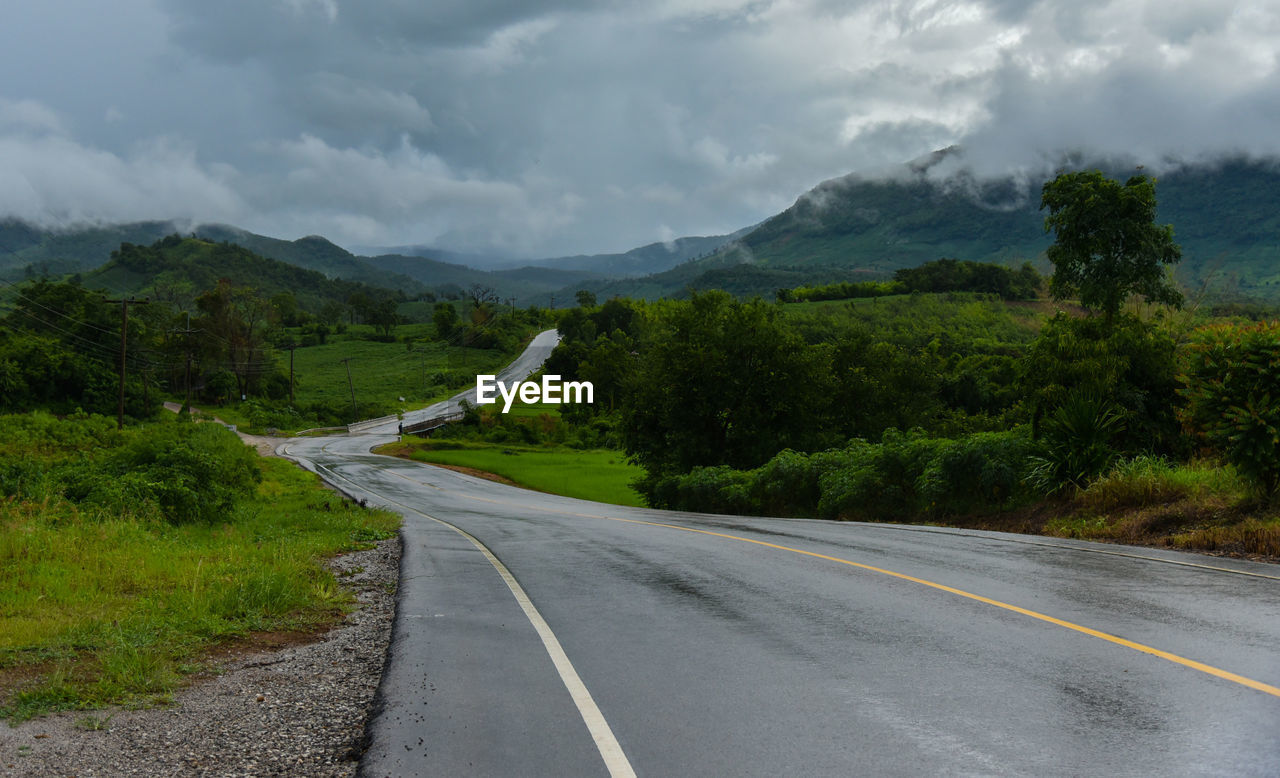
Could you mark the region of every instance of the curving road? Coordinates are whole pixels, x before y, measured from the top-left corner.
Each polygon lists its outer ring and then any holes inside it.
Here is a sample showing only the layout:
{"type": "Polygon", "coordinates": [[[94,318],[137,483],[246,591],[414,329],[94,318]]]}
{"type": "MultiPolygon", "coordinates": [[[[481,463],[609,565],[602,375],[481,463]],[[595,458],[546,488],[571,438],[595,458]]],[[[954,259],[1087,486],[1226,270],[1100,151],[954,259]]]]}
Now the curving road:
{"type": "Polygon", "coordinates": [[[992,775],[1280,775],[1280,570],[1273,566],[1137,548],[938,528],[699,515],[608,506],[499,485],[451,471],[366,453],[388,436],[292,440],[280,449],[352,495],[403,513],[405,543],[394,635],[362,775],[992,775]]]}

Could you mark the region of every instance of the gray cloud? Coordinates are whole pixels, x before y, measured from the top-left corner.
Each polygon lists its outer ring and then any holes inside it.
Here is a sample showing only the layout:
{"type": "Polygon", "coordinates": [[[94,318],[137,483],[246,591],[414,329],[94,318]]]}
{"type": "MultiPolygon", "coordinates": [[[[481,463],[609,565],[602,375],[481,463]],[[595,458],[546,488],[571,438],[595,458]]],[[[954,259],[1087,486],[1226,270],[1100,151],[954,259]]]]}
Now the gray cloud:
{"type": "Polygon", "coordinates": [[[530,255],[621,250],[678,235],[729,231],[771,215],[819,181],[856,170],[877,171],[958,142],[967,149],[964,162],[981,174],[1043,171],[1067,150],[1131,157],[1152,164],[1231,153],[1280,154],[1273,129],[1280,118],[1276,49],[1280,19],[1272,0],[865,0],[667,0],[642,4],[585,0],[227,0],[122,0],[108,9],[87,0],[29,5],[0,29],[0,68],[29,74],[20,86],[0,87],[0,211],[42,220],[156,218],[223,220],[286,238],[315,232],[356,244],[432,243],[460,249],[530,255]]]}

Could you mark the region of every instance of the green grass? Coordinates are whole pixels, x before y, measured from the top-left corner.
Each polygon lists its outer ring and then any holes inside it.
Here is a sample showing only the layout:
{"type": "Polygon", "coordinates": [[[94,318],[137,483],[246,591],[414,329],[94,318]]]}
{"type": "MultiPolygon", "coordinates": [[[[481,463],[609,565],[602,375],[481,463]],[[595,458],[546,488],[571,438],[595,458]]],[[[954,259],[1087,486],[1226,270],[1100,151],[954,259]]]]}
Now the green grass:
{"type": "Polygon", "coordinates": [[[1093,510],[1106,511],[1171,502],[1183,499],[1195,500],[1216,496],[1237,503],[1246,499],[1248,495],[1247,485],[1231,467],[1205,462],[1182,464],[1171,463],[1158,457],[1140,456],[1132,459],[1120,461],[1107,473],[1094,480],[1076,498],[1078,503],[1093,510]]]}
{"type": "Polygon", "coordinates": [[[551,448],[522,447],[505,444],[423,440],[406,437],[404,443],[385,446],[379,452],[403,456],[417,461],[466,467],[502,476],[522,486],[541,491],[610,504],[643,507],[643,500],[628,484],[645,474],[643,469],[629,463],[621,452],[602,449],[579,450],[561,447],[551,448]]]}
{"type": "MultiPolygon", "coordinates": [[[[326,344],[296,349],[294,353],[295,397],[299,404],[315,402],[351,402],[345,358],[350,358],[351,384],[354,388],[357,405],[369,402],[400,407],[427,403],[449,396],[474,381],[476,373],[495,373],[512,359],[513,354],[499,351],[450,346],[438,341],[410,345],[403,342],[383,343],[350,337],[370,328],[358,325],[350,328],[347,336],[330,336],[326,344]]],[[[396,336],[414,335],[414,330],[430,325],[406,325],[396,329],[396,336]]],[[[278,362],[287,374],[289,354],[282,352],[278,362]]]]}
{"type": "Polygon", "coordinates": [[[351,601],[322,563],[325,558],[394,534],[399,516],[352,506],[321,486],[317,477],[281,460],[264,459],[259,462],[264,478],[253,497],[243,501],[221,523],[173,525],[166,521],[83,510],[57,498],[0,501],[0,680],[22,678],[23,683],[0,685],[0,715],[19,720],[51,710],[96,708],[110,703],[143,704],[165,701],[184,675],[201,668],[201,652],[221,642],[256,631],[309,630],[332,621],[351,601]]]}

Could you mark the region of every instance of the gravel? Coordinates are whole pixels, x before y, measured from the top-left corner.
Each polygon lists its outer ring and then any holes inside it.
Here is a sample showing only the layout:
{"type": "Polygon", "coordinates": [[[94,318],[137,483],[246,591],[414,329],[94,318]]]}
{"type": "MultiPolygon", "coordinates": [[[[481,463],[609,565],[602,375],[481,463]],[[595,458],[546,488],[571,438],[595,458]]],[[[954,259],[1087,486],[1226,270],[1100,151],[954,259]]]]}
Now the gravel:
{"type": "Polygon", "coordinates": [[[354,776],[363,747],[364,726],[380,679],[394,613],[394,590],[398,580],[400,541],[396,538],[379,542],[374,549],[339,556],[330,563],[343,582],[356,593],[359,606],[344,622],[311,643],[222,657],[219,661],[220,674],[175,693],[172,706],[156,709],[58,713],[11,727],[0,722],[0,775],[31,776],[354,776]]]}

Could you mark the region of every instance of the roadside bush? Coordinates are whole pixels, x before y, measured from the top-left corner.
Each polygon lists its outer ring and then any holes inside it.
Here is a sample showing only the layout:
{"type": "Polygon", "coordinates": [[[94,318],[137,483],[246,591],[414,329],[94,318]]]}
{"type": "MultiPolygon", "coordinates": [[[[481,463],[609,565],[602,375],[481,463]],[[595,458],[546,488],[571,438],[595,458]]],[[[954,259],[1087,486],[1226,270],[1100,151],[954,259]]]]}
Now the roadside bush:
{"type": "Polygon", "coordinates": [[[1163,504],[1186,498],[1196,498],[1216,494],[1237,498],[1245,491],[1246,485],[1231,467],[1219,467],[1203,463],[1178,466],[1160,457],[1144,455],[1118,461],[1108,472],[1092,481],[1077,497],[1078,503],[1102,513],[1126,508],[1163,504]]]}
{"type": "Polygon", "coordinates": [[[946,440],[928,438],[919,430],[903,433],[895,429],[886,430],[880,445],[866,448],[844,466],[824,474],[820,480],[822,494],[818,508],[818,515],[825,518],[843,518],[875,521],[907,517],[922,510],[917,482],[947,444],[946,440]]]}
{"type": "Polygon", "coordinates": [[[1274,500],[1280,487],[1280,321],[1243,326],[1226,324],[1209,327],[1197,333],[1186,353],[1182,393],[1187,403],[1182,415],[1184,423],[1250,481],[1258,495],[1267,501],[1274,500]]]}
{"type": "Polygon", "coordinates": [[[1026,493],[1024,482],[1028,463],[1039,449],[1027,436],[1005,432],[1001,433],[978,433],[954,441],[942,448],[918,479],[920,497],[928,513],[943,515],[961,515],[1004,505],[1026,493]]]}
{"type": "Polygon", "coordinates": [[[740,471],[724,465],[696,468],[688,474],[661,479],[652,489],[651,505],[695,512],[727,513],[759,515],[758,507],[750,498],[750,487],[755,471],[740,471]]]}
{"type": "Polygon", "coordinates": [[[1031,456],[1030,483],[1041,494],[1051,494],[1072,486],[1083,487],[1091,480],[1108,469],[1119,457],[1115,441],[1125,428],[1123,413],[1111,402],[1090,394],[1074,393],[1044,421],[1041,435],[1042,453],[1031,456]]]}
{"type": "Polygon", "coordinates": [[[652,485],[638,484],[652,505],[693,511],[868,520],[907,520],[928,516],[962,514],[1005,508],[1032,495],[1024,484],[1029,461],[1038,448],[1023,431],[975,434],[955,440],[926,437],[919,429],[906,433],[890,429],[878,445],[855,439],[843,448],[808,455],[786,450],[759,468],[742,472],[725,466],[698,468],[685,475],[664,477],[652,485]]]}
{"type": "Polygon", "coordinates": [[[119,513],[139,513],[153,507],[169,523],[213,522],[230,512],[238,499],[250,493],[261,479],[254,452],[229,431],[215,424],[161,424],[137,433],[122,447],[106,452],[96,461],[87,459],[66,467],[59,475],[66,498],[83,505],[94,505],[119,513]]]}

